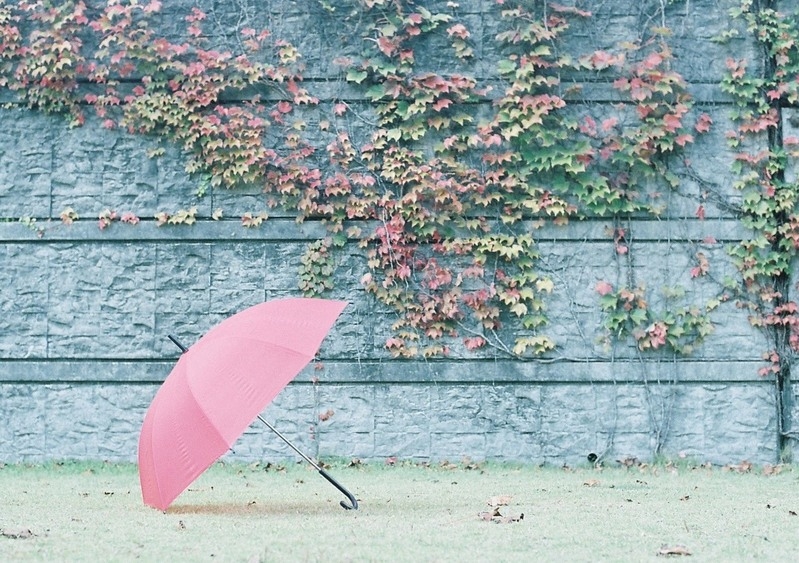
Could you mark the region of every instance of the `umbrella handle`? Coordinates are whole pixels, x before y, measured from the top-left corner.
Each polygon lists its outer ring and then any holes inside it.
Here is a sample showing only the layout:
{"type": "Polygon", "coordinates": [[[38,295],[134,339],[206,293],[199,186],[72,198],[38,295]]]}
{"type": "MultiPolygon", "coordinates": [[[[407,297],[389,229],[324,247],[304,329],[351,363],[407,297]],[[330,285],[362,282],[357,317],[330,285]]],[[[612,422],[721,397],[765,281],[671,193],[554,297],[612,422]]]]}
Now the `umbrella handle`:
{"type": "Polygon", "coordinates": [[[318,471],[324,478],[334,486],[350,500],[350,506],[344,501],[340,501],[340,504],[344,509],[349,510],[353,509],[358,510],[358,503],[354,495],[332,477],[325,469],[320,467],[318,471]]]}
{"type": "Polygon", "coordinates": [[[339,503],[345,510],[358,509],[358,503],[354,496],[343,486],[339,483],[317,463],[302,451],[289,440],[271,424],[267,421],[259,414],[257,418],[282,440],[315,469],[330,483],[334,486],[349,499],[351,505],[347,505],[343,500],[339,503]]]}

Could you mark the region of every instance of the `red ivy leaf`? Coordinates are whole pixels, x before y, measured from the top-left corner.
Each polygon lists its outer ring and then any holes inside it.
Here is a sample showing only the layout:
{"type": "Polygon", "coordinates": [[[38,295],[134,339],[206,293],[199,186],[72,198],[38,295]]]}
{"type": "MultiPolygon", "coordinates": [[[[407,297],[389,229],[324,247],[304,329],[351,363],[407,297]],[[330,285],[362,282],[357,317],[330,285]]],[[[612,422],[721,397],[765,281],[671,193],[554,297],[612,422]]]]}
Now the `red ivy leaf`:
{"type": "Polygon", "coordinates": [[[732,78],[737,79],[742,78],[745,74],[746,61],[737,61],[729,57],[726,61],[726,66],[731,73],[732,78]]]}
{"type": "Polygon", "coordinates": [[[124,212],[121,216],[120,220],[123,222],[134,225],[139,223],[140,219],[136,215],[131,212],[124,212]]]}
{"type": "Polygon", "coordinates": [[[480,348],[484,346],[486,342],[483,337],[478,336],[476,337],[470,337],[464,338],[464,344],[468,350],[474,350],[480,348]]]}
{"type": "Polygon", "coordinates": [[[579,126],[579,129],[582,133],[591,137],[595,137],[597,135],[596,122],[591,116],[586,116],[579,126]]]}
{"type": "Polygon", "coordinates": [[[698,219],[703,220],[705,219],[705,210],[704,206],[700,204],[697,209],[695,213],[695,215],[698,219]]]}
{"type": "Polygon", "coordinates": [[[648,70],[652,70],[658,66],[663,62],[663,57],[658,53],[651,53],[646,57],[642,63],[644,68],[648,70]]]}
{"type": "Polygon", "coordinates": [[[595,69],[599,70],[607,68],[612,65],[616,64],[619,60],[619,58],[608,52],[603,50],[598,50],[592,54],[589,60],[595,69]]]}
{"type": "Polygon", "coordinates": [[[595,290],[598,292],[600,296],[604,296],[608,294],[613,292],[613,286],[609,282],[605,281],[601,281],[597,283],[595,290]]]}
{"type": "Polygon", "coordinates": [[[607,132],[613,128],[618,124],[618,118],[614,117],[610,117],[602,121],[601,127],[603,132],[607,132]]]}
{"type": "Polygon", "coordinates": [[[695,130],[700,133],[705,133],[709,131],[712,123],[712,118],[706,113],[704,113],[699,116],[695,125],[695,130]]]}
{"type": "Polygon", "coordinates": [[[439,112],[443,109],[448,108],[452,103],[451,99],[445,98],[441,98],[434,103],[432,107],[435,111],[439,112]]]}
{"type": "Polygon", "coordinates": [[[386,348],[402,348],[405,344],[403,340],[399,338],[393,337],[387,339],[385,344],[386,348]]]}
{"type": "Polygon", "coordinates": [[[455,36],[461,39],[465,39],[469,37],[470,33],[464,25],[459,23],[447,29],[448,36],[455,36]]]}
{"type": "Polygon", "coordinates": [[[681,117],[675,114],[671,113],[664,116],[663,120],[666,130],[670,132],[674,132],[678,130],[681,125],[681,117]]]}
{"type": "Polygon", "coordinates": [[[378,38],[377,42],[379,50],[385,55],[389,57],[396,51],[397,47],[388,37],[382,37],[378,38]]]}

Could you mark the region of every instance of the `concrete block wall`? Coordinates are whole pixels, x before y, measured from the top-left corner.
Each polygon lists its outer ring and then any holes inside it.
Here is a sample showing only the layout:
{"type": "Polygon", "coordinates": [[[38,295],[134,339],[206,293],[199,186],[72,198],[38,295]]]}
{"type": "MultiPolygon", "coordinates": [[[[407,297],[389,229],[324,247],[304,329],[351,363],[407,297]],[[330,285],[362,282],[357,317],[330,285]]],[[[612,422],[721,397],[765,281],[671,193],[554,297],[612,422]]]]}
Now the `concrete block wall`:
{"type": "MultiPolygon", "coordinates": [[[[185,154],[167,145],[165,157],[151,160],[146,154],[155,141],[103,129],[92,116],[84,127],[69,130],[61,120],[19,107],[0,110],[0,439],[0,462],[39,461],[64,458],[134,460],[143,414],[178,355],[167,333],[191,343],[224,317],[262,300],[299,295],[297,270],[306,245],[324,235],[324,227],[311,221],[301,224],[276,213],[258,229],[243,229],[237,216],[267,209],[258,190],[197,192],[198,180],[184,173],[185,154]],[[157,227],[148,217],[197,205],[197,225],[157,227]],[[101,231],[94,222],[105,208],[134,212],[145,220],[136,225],[116,223],[101,231]],[[68,206],[81,216],[73,225],[63,225],[57,216],[68,206]],[[211,221],[211,212],[223,206],[226,219],[211,221]]],[[[383,346],[393,317],[362,292],[359,282],[366,265],[354,244],[338,255],[335,287],[330,296],[351,303],[322,346],[319,359],[286,388],[265,413],[285,434],[314,455],[377,460],[390,457],[424,460],[490,459],[577,465],[593,453],[607,460],[685,455],[713,463],[778,461],[777,412],[773,383],[757,374],[767,342],[749,325],[746,313],[727,303],[713,316],[716,331],[691,357],[642,356],[633,346],[604,347],[595,285],[600,280],[621,280],[606,220],[586,220],[561,228],[548,226],[536,231],[543,267],[557,287],[547,303],[548,330],[559,348],[543,359],[520,361],[486,350],[474,355],[458,349],[448,358],[412,361],[393,359],[383,346]]],[[[755,48],[742,37],[722,46],[709,38],[731,25],[726,15],[734,0],[670,3],[661,18],[674,30],[675,64],[717,127],[689,150],[702,176],[730,194],[732,157],[722,139],[730,107],[718,88],[726,56],[753,54],[755,48]]],[[[307,66],[305,85],[323,101],[311,112],[328,113],[333,99],[349,92],[332,57],[359,53],[357,20],[347,18],[352,3],[336,0],[334,16],[315,2],[274,2],[265,11],[259,2],[222,3],[199,0],[214,18],[209,39],[224,44],[233,25],[263,25],[297,45],[307,66]]],[[[629,226],[638,275],[648,282],[656,306],[658,288],[690,280],[691,256],[709,234],[719,242],[702,248],[719,268],[732,271],[723,246],[747,235],[734,218],[709,204],[705,222],[694,217],[699,183],[686,180],[678,193],[669,194],[664,216],[632,221],[629,226]]],[[[662,2],[587,2],[580,6],[595,13],[570,36],[569,49],[590,51],[637,38],[662,2]]],[[[482,80],[495,80],[496,7],[492,2],[462,1],[458,15],[471,25],[477,57],[473,71],[482,80]]],[[[293,460],[294,454],[262,428],[252,426],[227,457],[242,460],[293,460]]],[[[162,33],[179,37],[181,19],[195,1],[165,2],[162,33]]],[[[580,96],[597,104],[615,102],[609,84],[585,83],[580,96]]],[[[714,294],[715,286],[694,283],[688,298],[700,303],[714,294]]],[[[434,48],[419,57],[436,70],[443,62],[434,48]]]]}

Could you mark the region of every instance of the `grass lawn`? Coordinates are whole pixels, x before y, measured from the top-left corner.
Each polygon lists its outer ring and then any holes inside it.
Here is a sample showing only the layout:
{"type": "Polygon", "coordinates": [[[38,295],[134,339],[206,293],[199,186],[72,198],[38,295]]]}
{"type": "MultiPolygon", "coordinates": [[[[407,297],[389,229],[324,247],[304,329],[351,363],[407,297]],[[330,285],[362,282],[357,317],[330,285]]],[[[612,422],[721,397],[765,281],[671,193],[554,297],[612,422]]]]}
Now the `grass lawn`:
{"type": "Polygon", "coordinates": [[[432,465],[335,465],[328,471],[359,498],[361,509],[348,512],[339,507],[340,493],[306,465],[273,466],[217,464],[199,478],[165,513],[142,505],[136,466],[127,464],[69,463],[40,466],[0,465],[0,560],[5,561],[323,561],[661,561],[667,558],[693,561],[792,560],[799,551],[799,470],[796,466],[716,468],[672,465],[569,469],[487,464],[432,465]]]}

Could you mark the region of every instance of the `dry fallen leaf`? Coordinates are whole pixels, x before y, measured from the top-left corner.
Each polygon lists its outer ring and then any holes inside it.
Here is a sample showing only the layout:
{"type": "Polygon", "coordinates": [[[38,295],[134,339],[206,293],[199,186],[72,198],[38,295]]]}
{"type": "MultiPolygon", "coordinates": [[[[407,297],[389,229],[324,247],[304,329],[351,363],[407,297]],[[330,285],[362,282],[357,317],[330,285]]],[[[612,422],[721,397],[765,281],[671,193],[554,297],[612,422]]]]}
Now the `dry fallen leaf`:
{"type": "Polygon", "coordinates": [[[745,460],[738,464],[730,464],[723,467],[722,470],[729,471],[733,471],[737,473],[747,473],[751,471],[754,465],[750,462],[745,460]]]}
{"type": "Polygon", "coordinates": [[[509,515],[506,516],[501,514],[499,507],[494,507],[491,511],[487,511],[478,513],[478,517],[483,521],[492,522],[500,524],[506,524],[522,521],[525,515],[522,513],[517,516],[509,515]]]}
{"type": "Polygon", "coordinates": [[[777,475],[781,473],[784,467],[783,465],[777,465],[765,464],[762,470],[762,474],[765,476],[777,475]]]}
{"type": "Polygon", "coordinates": [[[2,529],[0,532],[0,536],[2,536],[11,539],[25,539],[30,538],[36,535],[29,529],[2,529]]]}
{"type": "Polygon", "coordinates": [[[498,523],[503,523],[505,524],[510,523],[519,522],[524,519],[524,515],[525,514],[521,513],[517,516],[513,516],[511,515],[502,517],[498,520],[494,520],[498,523]]]}
{"type": "Polygon", "coordinates": [[[635,467],[633,466],[638,466],[642,463],[636,458],[634,457],[630,458],[626,458],[616,461],[621,465],[626,468],[635,467]]]}
{"type": "Polygon", "coordinates": [[[478,517],[482,520],[487,521],[491,521],[497,517],[501,517],[500,513],[499,508],[495,508],[491,511],[484,511],[478,513],[478,517]]]}
{"type": "Polygon", "coordinates": [[[679,556],[691,556],[692,554],[690,550],[684,545],[679,545],[669,546],[663,545],[657,553],[658,556],[670,556],[674,555],[679,556]]]}
{"type": "Polygon", "coordinates": [[[490,498],[487,502],[488,506],[492,507],[505,506],[509,505],[512,500],[512,496],[508,495],[497,495],[499,496],[494,496],[490,498]]]}

